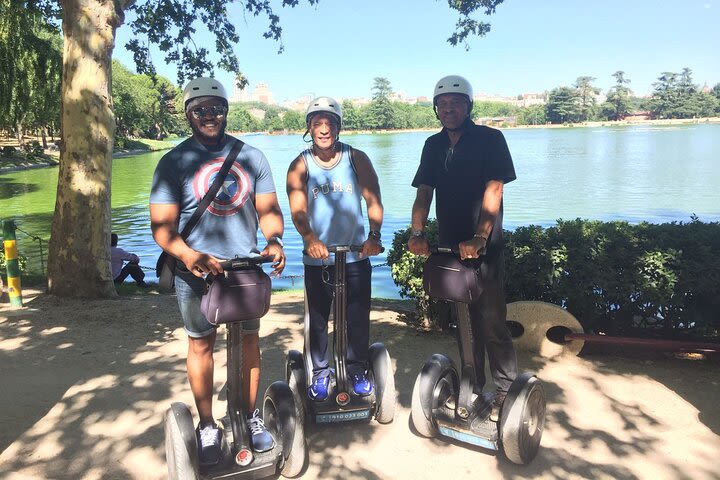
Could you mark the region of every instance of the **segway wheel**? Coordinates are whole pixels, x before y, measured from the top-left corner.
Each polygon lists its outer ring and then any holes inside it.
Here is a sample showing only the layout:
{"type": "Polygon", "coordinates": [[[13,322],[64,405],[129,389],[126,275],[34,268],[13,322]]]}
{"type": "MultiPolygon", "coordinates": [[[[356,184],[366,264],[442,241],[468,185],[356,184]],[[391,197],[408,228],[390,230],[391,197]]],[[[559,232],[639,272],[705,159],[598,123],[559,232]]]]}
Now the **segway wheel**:
{"type": "Polygon", "coordinates": [[[546,401],[544,389],[541,382],[533,375],[529,373],[523,373],[512,384],[502,408],[500,423],[500,438],[504,454],[511,462],[521,465],[526,465],[534,459],[538,451],[545,423],[546,401]]]}
{"type": "Polygon", "coordinates": [[[381,343],[375,343],[369,347],[369,357],[375,383],[377,404],[377,409],[375,415],[377,421],[382,424],[386,424],[393,421],[395,412],[396,396],[394,377],[391,358],[385,346],[381,343]]]}
{"type": "Polygon", "coordinates": [[[176,402],[166,411],[164,420],[166,461],[168,468],[168,479],[173,480],[199,480],[199,464],[197,442],[192,416],[188,407],[184,403],[176,402]]]}
{"type": "Polygon", "coordinates": [[[290,478],[298,476],[304,467],[307,455],[305,441],[303,418],[297,410],[297,406],[290,388],[285,382],[276,381],[267,388],[263,403],[263,418],[265,425],[282,447],[284,463],[280,473],[284,476],[290,478]]]}
{"type": "Polygon", "coordinates": [[[458,375],[453,363],[447,356],[440,354],[433,354],[425,363],[417,378],[413,389],[411,405],[411,421],[420,435],[430,438],[438,436],[438,428],[433,416],[433,410],[446,402],[451,395],[457,396],[459,389],[458,375]]]}
{"type": "MultiPolygon", "coordinates": [[[[287,370],[288,384],[292,393],[295,404],[296,414],[296,421],[300,428],[298,438],[298,429],[296,426],[296,432],[294,440],[299,438],[305,441],[304,435],[304,431],[306,416],[305,404],[306,392],[305,374],[302,353],[292,350],[288,355],[287,370]]],[[[292,456],[292,458],[287,459],[283,471],[283,475],[287,477],[296,476],[303,469],[305,459],[297,456],[292,456]],[[299,463],[293,466],[293,462],[299,463]]],[[[302,448],[306,449],[305,442],[302,448]]]]}

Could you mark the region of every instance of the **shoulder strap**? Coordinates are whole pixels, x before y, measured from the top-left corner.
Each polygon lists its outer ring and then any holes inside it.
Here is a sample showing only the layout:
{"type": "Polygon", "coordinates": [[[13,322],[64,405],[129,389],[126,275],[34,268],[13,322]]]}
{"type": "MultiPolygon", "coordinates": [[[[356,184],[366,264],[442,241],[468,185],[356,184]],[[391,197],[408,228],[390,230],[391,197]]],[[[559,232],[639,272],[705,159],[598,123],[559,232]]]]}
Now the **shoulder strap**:
{"type": "Polygon", "coordinates": [[[347,144],[343,144],[343,150],[347,145],[347,149],[349,161],[353,171],[357,176],[357,171],[352,153],[353,151],[353,147],[347,144]]]}
{"type": "Polygon", "coordinates": [[[235,160],[244,146],[244,142],[237,140],[226,158],[220,170],[214,179],[213,183],[186,224],[180,234],[183,239],[187,238],[196,225],[200,218],[217,194],[221,185],[230,169],[232,164],[235,160]]]}

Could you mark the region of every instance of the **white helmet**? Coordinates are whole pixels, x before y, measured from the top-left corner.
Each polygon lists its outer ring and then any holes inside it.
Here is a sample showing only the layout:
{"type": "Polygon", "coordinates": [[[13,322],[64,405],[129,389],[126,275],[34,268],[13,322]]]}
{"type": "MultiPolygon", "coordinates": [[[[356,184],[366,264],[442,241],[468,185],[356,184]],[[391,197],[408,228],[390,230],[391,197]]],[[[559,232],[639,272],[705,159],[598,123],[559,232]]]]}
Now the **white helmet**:
{"type": "Polygon", "coordinates": [[[472,109],[473,97],[473,92],[471,84],[463,77],[456,75],[449,75],[439,80],[435,86],[433,98],[433,105],[436,105],[437,97],[443,94],[450,93],[455,93],[465,95],[468,99],[472,109]]]}
{"type": "Polygon", "coordinates": [[[334,99],[330,97],[324,96],[312,100],[308,106],[306,113],[306,122],[309,126],[310,119],[313,114],[320,112],[324,112],[329,113],[337,117],[339,126],[342,124],[342,110],[340,104],[334,99]]]}
{"type": "Polygon", "coordinates": [[[210,96],[222,98],[227,105],[228,101],[228,96],[224,87],[218,80],[207,77],[200,77],[190,81],[186,86],[183,92],[183,104],[187,110],[188,102],[196,98],[210,96]]]}

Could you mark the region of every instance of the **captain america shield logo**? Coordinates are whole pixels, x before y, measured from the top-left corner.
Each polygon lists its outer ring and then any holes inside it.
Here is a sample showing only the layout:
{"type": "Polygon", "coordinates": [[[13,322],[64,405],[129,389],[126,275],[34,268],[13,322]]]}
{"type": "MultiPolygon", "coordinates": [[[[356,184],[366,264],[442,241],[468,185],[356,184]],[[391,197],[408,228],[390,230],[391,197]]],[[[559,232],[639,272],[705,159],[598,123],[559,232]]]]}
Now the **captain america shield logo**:
{"type": "MultiPolygon", "coordinates": [[[[216,196],[207,209],[210,213],[220,216],[227,216],[235,214],[244,204],[250,196],[251,184],[247,172],[234,162],[220,187],[216,196]]],[[[195,198],[200,201],[209,189],[222,166],[224,162],[224,158],[217,158],[204,165],[196,174],[193,183],[193,190],[195,198]]]]}

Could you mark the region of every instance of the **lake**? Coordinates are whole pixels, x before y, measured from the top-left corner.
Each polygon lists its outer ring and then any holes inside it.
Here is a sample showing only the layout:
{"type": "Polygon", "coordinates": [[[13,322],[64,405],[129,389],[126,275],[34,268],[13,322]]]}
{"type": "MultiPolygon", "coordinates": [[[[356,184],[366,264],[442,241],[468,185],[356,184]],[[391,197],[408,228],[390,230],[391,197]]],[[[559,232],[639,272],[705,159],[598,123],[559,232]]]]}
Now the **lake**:
{"type": "MultiPolygon", "coordinates": [[[[578,218],[660,223],[674,221],[688,221],[694,213],[704,222],[720,221],[720,124],[696,124],[677,126],[658,126],[644,125],[609,127],[511,129],[503,131],[512,154],[518,179],[505,187],[505,229],[532,224],[550,226],[557,220],[578,218]]],[[[388,249],[395,231],[408,226],[415,190],[410,185],[418,164],[424,141],[433,132],[403,132],[399,133],[345,135],[340,139],[369,154],[378,174],[386,214],[382,234],[388,249]]],[[[139,255],[143,266],[154,267],[159,251],[150,234],[148,207],[149,190],[154,169],[163,151],[114,159],[112,191],[113,230],[120,235],[120,246],[139,255]]],[[[0,175],[0,219],[15,218],[22,231],[48,239],[57,181],[57,167],[15,172],[0,175]]],[[[290,278],[302,274],[301,241],[291,222],[285,188],[285,176],[289,163],[306,145],[299,135],[248,135],[240,138],[264,152],[270,161],[286,223],[285,242],[289,262],[282,278],[273,280],[275,288],[302,288],[301,279],[290,278]]],[[[373,296],[395,298],[399,296],[386,265],[373,270],[373,296]]],[[[37,244],[20,231],[18,238],[20,253],[34,259],[39,256],[37,244]]],[[[384,255],[370,259],[374,266],[384,264],[384,255]]]]}

